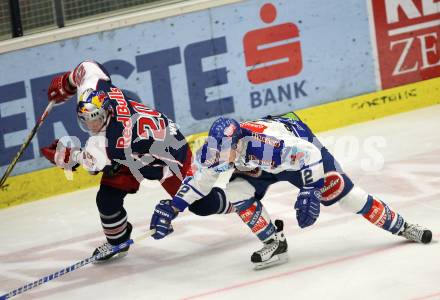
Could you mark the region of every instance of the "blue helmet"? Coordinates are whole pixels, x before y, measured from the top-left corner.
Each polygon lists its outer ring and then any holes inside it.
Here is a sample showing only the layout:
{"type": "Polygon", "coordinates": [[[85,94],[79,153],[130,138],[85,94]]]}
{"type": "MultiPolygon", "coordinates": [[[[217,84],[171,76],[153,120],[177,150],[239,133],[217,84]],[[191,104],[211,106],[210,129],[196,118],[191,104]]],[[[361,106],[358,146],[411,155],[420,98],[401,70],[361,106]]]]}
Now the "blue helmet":
{"type": "Polygon", "coordinates": [[[220,153],[226,150],[235,149],[239,140],[242,136],[242,131],[239,124],[236,120],[227,118],[219,117],[212,125],[209,131],[207,140],[201,149],[198,151],[197,156],[202,166],[212,168],[217,172],[221,172],[226,171],[232,167],[234,164],[226,160],[222,159],[220,153]]]}
{"type": "Polygon", "coordinates": [[[208,135],[208,141],[216,142],[216,147],[218,151],[225,150],[231,148],[235,148],[239,140],[242,136],[242,130],[239,123],[235,120],[230,118],[226,118],[220,117],[215,121],[210,128],[208,135]]]}

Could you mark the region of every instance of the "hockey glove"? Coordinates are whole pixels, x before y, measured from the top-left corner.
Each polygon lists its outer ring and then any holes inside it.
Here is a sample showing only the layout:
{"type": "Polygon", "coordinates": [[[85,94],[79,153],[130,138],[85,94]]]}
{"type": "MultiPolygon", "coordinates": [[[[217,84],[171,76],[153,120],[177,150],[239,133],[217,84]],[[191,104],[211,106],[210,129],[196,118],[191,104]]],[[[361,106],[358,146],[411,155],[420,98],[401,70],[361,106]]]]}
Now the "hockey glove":
{"type": "Polygon", "coordinates": [[[156,206],[153,215],[151,219],[150,228],[151,229],[155,230],[155,233],[151,236],[155,239],[161,239],[170,234],[174,231],[171,222],[177,215],[178,213],[171,205],[171,200],[161,200],[156,206]]]}
{"type": "Polygon", "coordinates": [[[52,144],[46,147],[41,148],[40,150],[43,156],[47,159],[52,163],[64,169],[70,169],[75,171],[79,164],[72,159],[72,149],[63,145],[65,144],[59,142],[58,138],[52,142],[52,144]]]}
{"type": "Polygon", "coordinates": [[[309,188],[303,187],[298,195],[297,200],[295,204],[296,214],[297,220],[300,227],[303,228],[313,225],[319,216],[320,210],[320,204],[321,194],[319,189],[313,188],[309,188]]]}
{"type": "Polygon", "coordinates": [[[66,73],[57,76],[53,78],[49,86],[48,91],[48,97],[49,101],[53,101],[58,104],[65,102],[65,101],[76,93],[76,88],[72,86],[69,82],[69,78],[70,72],[66,72],[66,73]]]}

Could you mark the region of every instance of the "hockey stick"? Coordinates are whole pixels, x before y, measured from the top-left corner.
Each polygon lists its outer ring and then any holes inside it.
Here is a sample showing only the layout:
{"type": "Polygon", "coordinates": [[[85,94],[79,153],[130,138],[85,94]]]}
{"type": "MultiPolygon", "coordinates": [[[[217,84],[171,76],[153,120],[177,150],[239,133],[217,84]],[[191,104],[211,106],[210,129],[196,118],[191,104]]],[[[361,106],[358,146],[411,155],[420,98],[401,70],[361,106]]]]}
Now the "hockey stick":
{"type": "Polygon", "coordinates": [[[55,103],[54,101],[50,101],[45,110],[41,116],[36,123],[34,127],[29,135],[12,161],[9,165],[5,172],[0,181],[0,187],[2,190],[8,185],[3,185],[8,177],[16,164],[35,135],[37,131],[52,109],[55,103]]]}
{"type": "Polygon", "coordinates": [[[23,293],[43,284],[55,279],[80,268],[101,258],[107,255],[120,252],[124,248],[154,234],[155,230],[149,230],[148,232],[134,239],[130,239],[127,241],[118,245],[114,246],[109,250],[105,252],[100,253],[82,260],[68,267],[62,269],[58,271],[43,277],[35,281],[15,289],[6,294],[0,296],[0,300],[4,300],[23,293]]]}

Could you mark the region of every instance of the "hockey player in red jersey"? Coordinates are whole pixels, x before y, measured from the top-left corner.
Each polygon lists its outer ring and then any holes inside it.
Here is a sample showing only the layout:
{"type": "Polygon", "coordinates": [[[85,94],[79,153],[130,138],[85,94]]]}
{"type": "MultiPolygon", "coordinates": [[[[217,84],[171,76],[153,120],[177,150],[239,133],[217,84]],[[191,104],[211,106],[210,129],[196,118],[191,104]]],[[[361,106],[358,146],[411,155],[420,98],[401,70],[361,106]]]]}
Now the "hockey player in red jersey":
{"type": "Polygon", "coordinates": [[[209,131],[208,139],[195,158],[197,169],[192,176],[186,177],[177,193],[171,200],[163,200],[157,205],[149,227],[159,232],[153,237],[162,238],[172,232],[171,221],[189,205],[197,205],[200,212],[214,204],[217,199],[225,198],[231,202],[242,220],[263,243],[263,248],[253,253],[251,259],[257,269],[266,267],[287,261],[287,242],[283,232],[283,224],[281,220],[272,221],[261,201],[270,185],[280,181],[288,181],[300,189],[294,206],[298,223],[301,228],[313,225],[319,216],[321,204],[327,206],[337,203],[345,210],[361,215],[371,223],[393,234],[404,237],[412,241],[428,244],[432,238],[432,232],[424,227],[407,222],[400,214],[389,207],[386,203],[355,185],[343,171],[338,163],[307,126],[293,112],[283,117],[267,117],[256,121],[240,123],[232,119],[220,118],[214,122],[209,131]],[[207,197],[208,192],[211,196],[213,190],[222,197],[207,197]]]}
{"type": "MultiPolygon", "coordinates": [[[[94,254],[104,251],[112,245],[117,245],[129,239],[133,227],[127,220],[127,214],[123,205],[124,197],[129,193],[136,193],[142,179],[159,180],[166,191],[173,197],[191,166],[191,151],[184,137],[173,122],[161,113],[129,98],[118,88],[112,84],[109,74],[99,63],[92,61],[83,61],[73,71],[54,77],[48,89],[48,99],[59,104],[63,103],[76,93],[78,98],[77,107],[77,115],[80,126],[91,135],[85,148],[68,147],[57,140],[49,146],[41,149],[43,155],[52,162],[64,168],[74,168],[79,164],[83,165],[90,173],[102,172],[100,187],[96,197],[96,201],[107,242],[95,250],[94,254]]],[[[113,256],[109,255],[100,260],[105,261],[113,256]]],[[[124,256],[128,248],[117,255],[124,256]]]]}

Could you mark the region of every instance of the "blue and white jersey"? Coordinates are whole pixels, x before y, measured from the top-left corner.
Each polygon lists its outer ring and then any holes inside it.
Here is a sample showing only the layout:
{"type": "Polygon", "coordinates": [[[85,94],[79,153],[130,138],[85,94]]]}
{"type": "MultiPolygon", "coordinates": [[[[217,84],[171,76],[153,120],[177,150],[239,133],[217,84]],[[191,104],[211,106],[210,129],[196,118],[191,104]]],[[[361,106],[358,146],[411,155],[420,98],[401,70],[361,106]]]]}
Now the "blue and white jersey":
{"type": "Polygon", "coordinates": [[[323,182],[324,170],[319,142],[314,144],[314,135],[306,125],[298,119],[292,119],[276,117],[271,117],[249,122],[239,124],[244,134],[238,145],[238,154],[234,162],[233,168],[222,172],[213,166],[212,160],[208,165],[200,150],[196,158],[194,171],[194,176],[187,177],[173,200],[173,205],[182,210],[211,191],[212,187],[217,186],[227,190],[228,182],[234,171],[250,171],[258,169],[270,173],[277,174],[284,171],[293,171],[300,172],[305,186],[317,186],[323,182]]]}
{"type": "Polygon", "coordinates": [[[288,170],[294,171],[298,171],[311,168],[316,169],[317,175],[321,175],[319,172],[319,165],[322,161],[321,152],[312,142],[313,137],[310,131],[303,128],[299,122],[281,118],[267,118],[251,122],[247,122],[240,124],[245,136],[241,140],[241,151],[235,162],[235,167],[240,170],[243,169],[253,169],[258,167],[264,171],[271,173],[277,173],[288,170]],[[313,168],[314,164],[317,167],[313,168]]]}

